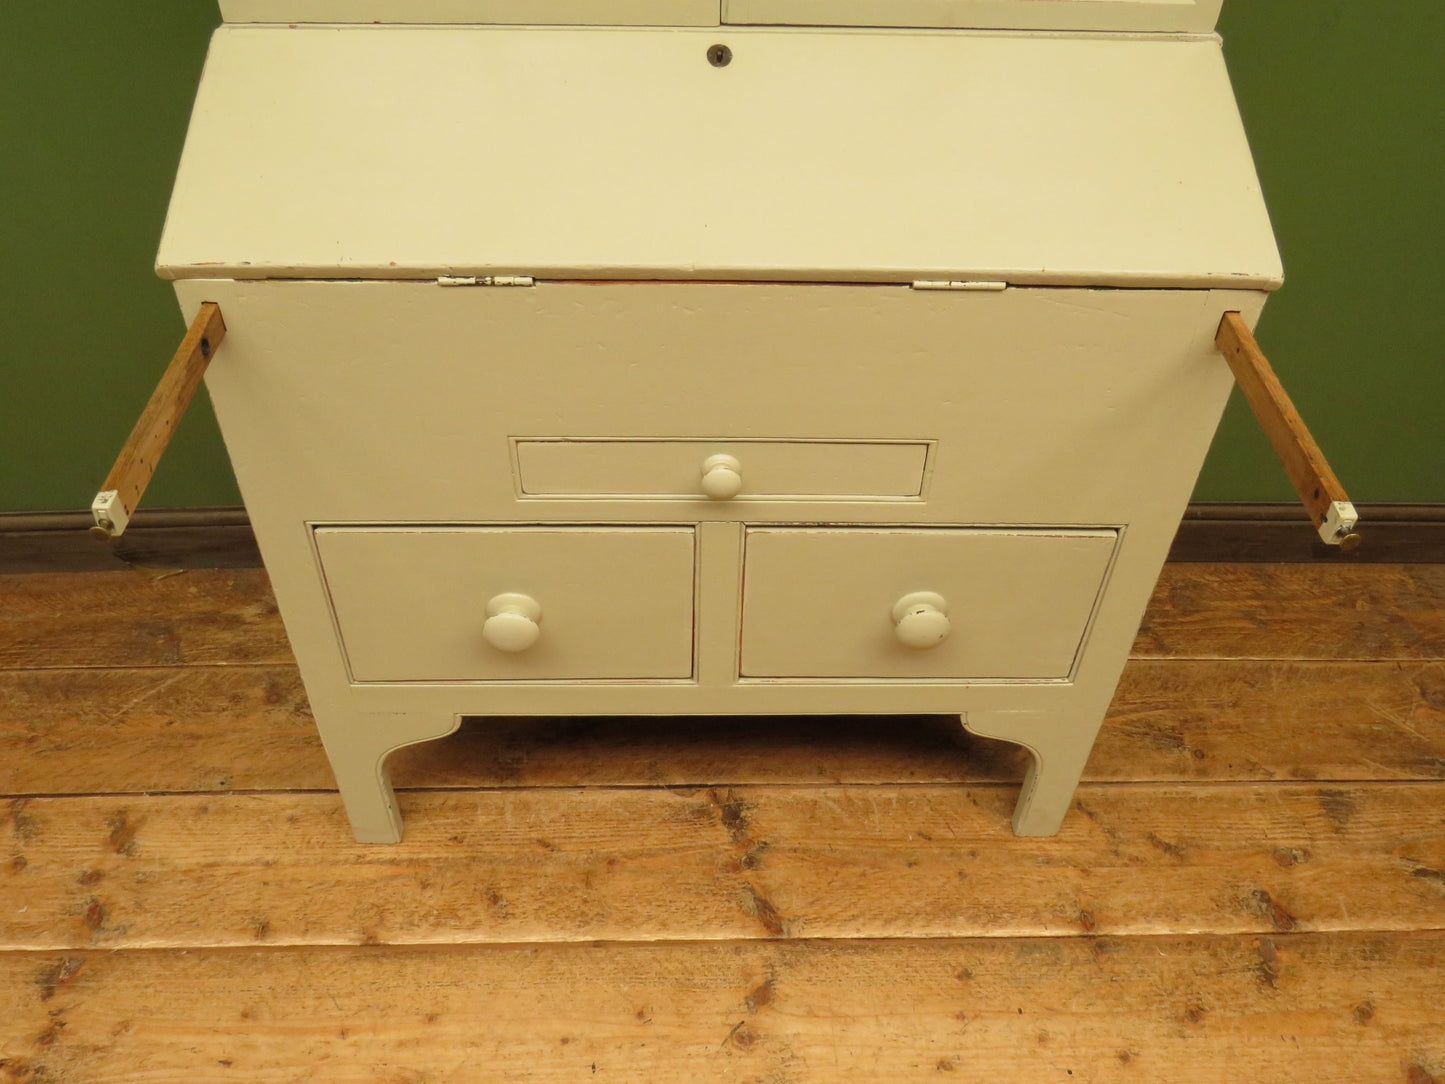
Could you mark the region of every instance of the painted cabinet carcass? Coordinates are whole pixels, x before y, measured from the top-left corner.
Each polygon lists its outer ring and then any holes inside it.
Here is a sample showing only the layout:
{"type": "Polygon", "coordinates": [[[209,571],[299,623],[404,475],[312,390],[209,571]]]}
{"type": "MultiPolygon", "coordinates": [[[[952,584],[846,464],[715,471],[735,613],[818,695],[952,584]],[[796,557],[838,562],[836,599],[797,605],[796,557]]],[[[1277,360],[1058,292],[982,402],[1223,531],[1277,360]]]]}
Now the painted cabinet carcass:
{"type": "Polygon", "coordinates": [[[1130,0],[603,0],[229,0],[206,64],[157,262],[190,318],[207,300],[221,304],[228,336],[205,378],[356,837],[396,841],[402,827],[384,765],[389,752],[486,715],[956,713],[970,732],[1026,745],[1033,757],[1013,823],[1020,834],[1051,834],[1060,827],[1233,381],[1213,342],[1224,312],[1255,320],[1282,269],[1213,27],[1219,3],[1130,0]]]}

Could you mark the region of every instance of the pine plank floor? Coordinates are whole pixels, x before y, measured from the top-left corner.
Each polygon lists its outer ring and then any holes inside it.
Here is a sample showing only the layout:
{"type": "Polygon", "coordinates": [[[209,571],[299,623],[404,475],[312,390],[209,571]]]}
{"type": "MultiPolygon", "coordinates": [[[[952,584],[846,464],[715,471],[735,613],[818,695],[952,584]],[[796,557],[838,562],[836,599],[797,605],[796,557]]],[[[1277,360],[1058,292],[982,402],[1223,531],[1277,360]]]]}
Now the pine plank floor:
{"type": "Polygon", "coordinates": [[[408,829],[402,845],[364,848],[350,840],[263,571],[247,569],[0,575],[0,1084],[243,1082],[688,1081],[1380,1081],[1445,1084],[1445,565],[1168,565],[1072,811],[1057,839],[1016,840],[1007,825],[1024,762],[1016,748],[963,735],[955,719],[911,718],[494,720],[392,758],[408,829]]]}

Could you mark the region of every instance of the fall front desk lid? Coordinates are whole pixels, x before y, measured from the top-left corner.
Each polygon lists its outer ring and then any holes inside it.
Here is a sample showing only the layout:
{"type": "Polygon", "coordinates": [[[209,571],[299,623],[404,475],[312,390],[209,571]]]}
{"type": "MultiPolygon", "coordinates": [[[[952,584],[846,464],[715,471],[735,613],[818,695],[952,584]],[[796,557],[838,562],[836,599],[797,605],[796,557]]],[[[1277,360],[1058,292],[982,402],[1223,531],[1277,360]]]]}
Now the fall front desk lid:
{"type": "Polygon", "coordinates": [[[1279,257],[1217,39],[1210,37],[774,28],[580,28],[223,25],[212,39],[157,261],[163,277],[423,278],[447,275],[530,275],[540,278],[907,282],[926,279],[1069,285],[1274,288],[1282,279],[1279,257]]]}

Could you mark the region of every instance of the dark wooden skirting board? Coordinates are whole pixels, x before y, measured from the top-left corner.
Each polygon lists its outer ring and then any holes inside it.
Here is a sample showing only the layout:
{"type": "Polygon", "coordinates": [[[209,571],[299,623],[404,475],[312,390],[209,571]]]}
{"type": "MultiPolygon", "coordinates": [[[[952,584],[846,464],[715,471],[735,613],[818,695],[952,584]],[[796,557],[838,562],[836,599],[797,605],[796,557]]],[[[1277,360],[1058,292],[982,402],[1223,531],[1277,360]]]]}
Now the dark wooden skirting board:
{"type": "MultiPolygon", "coordinates": [[[[259,568],[262,562],[244,508],[141,510],[121,538],[102,543],[88,535],[91,518],[88,512],[0,514],[0,573],[112,570],[127,568],[259,568]]],[[[1229,562],[1445,563],[1445,504],[1393,505],[1359,505],[1363,545],[1349,554],[1321,542],[1302,510],[1293,504],[1191,504],[1168,556],[1172,562],[1229,562]]]]}
{"type": "Polygon", "coordinates": [[[0,573],[28,573],[121,570],[128,568],[251,568],[263,565],[247,515],[243,508],[205,508],[170,510],[139,510],[121,538],[101,542],[88,534],[93,519],[88,512],[0,514],[0,573]]]}
{"type": "Polygon", "coordinates": [[[1199,503],[1190,505],[1177,533],[1168,558],[1174,562],[1253,562],[1436,563],[1445,561],[1445,504],[1358,504],[1362,545],[1347,554],[1338,547],[1324,544],[1299,506],[1293,504],[1199,503]]]}

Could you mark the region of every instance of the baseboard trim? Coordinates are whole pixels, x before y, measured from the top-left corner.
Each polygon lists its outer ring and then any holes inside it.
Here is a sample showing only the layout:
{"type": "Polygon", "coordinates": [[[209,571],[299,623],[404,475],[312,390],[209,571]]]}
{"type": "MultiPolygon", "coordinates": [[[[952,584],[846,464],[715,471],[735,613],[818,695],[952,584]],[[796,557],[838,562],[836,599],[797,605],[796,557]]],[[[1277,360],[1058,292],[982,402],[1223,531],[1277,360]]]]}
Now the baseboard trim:
{"type": "Polygon", "coordinates": [[[106,542],[89,535],[90,512],[0,514],[0,573],[23,573],[122,570],[130,568],[261,568],[262,562],[245,509],[229,508],[137,510],[123,536],[106,542]]]}
{"type": "MultiPolygon", "coordinates": [[[[244,508],[200,508],[138,511],[123,537],[108,542],[96,540],[87,532],[92,520],[88,512],[0,513],[0,573],[26,573],[116,570],[131,568],[252,568],[263,564],[244,508]]],[[[1189,507],[1170,550],[1170,562],[1236,562],[1445,563],[1445,504],[1360,504],[1362,545],[1348,555],[1321,543],[1299,505],[1199,503],[1189,507]]]]}
{"type": "Polygon", "coordinates": [[[1304,563],[1309,562],[1366,563],[1445,563],[1445,504],[1359,504],[1361,545],[1349,553],[1322,543],[1302,508],[1296,504],[1196,503],[1189,506],[1169,553],[1170,562],[1304,563]]]}

